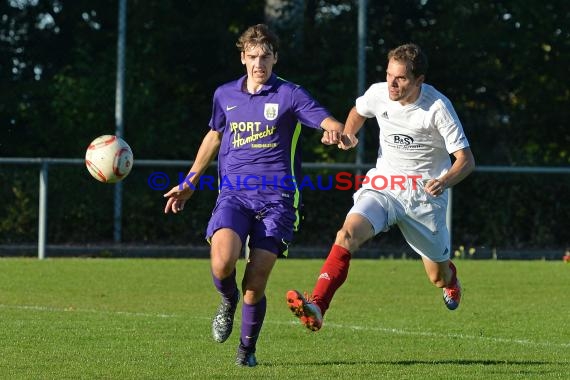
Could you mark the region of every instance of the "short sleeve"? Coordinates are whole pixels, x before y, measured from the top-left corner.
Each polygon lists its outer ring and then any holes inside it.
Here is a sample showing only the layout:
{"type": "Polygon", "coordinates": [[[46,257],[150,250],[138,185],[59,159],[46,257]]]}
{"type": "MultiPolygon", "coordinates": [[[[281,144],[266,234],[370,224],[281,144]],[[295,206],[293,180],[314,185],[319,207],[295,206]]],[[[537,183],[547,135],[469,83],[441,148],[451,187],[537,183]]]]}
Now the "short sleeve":
{"type": "Polygon", "coordinates": [[[210,128],[218,132],[223,132],[226,125],[226,118],[225,113],[221,105],[220,100],[220,91],[221,90],[217,89],[214,94],[213,99],[211,119],[210,118],[209,124],[210,128]]]}
{"type": "Polygon", "coordinates": [[[293,109],[296,116],[301,123],[312,128],[320,128],[322,121],[331,115],[329,111],[313,98],[304,88],[298,86],[291,92],[293,109]]]}

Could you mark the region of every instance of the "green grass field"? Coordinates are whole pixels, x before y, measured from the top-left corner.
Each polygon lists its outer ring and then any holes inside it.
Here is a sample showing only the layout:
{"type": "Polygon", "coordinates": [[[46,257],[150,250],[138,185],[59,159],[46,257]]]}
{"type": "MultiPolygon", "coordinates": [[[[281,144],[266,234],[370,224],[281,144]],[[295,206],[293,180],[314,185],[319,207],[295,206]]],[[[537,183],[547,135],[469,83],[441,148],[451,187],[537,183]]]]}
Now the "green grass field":
{"type": "MultiPolygon", "coordinates": [[[[100,259],[0,259],[0,379],[247,379],[291,378],[484,379],[570,378],[570,266],[561,262],[527,261],[457,261],[465,296],[458,311],[450,312],[443,305],[440,292],[427,281],[420,260],[353,260],[348,280],[338,293],[326,317],[323,329],[315,334],[304,329],[285,306],[285,291],[291,288],[311,290],[323,260],[282,260],[277,263],[267,290],[268,302],[267,316],[257,349],[258,367],[241,369],[233,364],[239,337],[240,308],[233,334],[225,344],[214,343],[210,335],[210,320],[219,300],[211,282],[208,260],[100,259]]],[[[239,273],[241,279],[243,264],[240,260],[239,273]]]]}

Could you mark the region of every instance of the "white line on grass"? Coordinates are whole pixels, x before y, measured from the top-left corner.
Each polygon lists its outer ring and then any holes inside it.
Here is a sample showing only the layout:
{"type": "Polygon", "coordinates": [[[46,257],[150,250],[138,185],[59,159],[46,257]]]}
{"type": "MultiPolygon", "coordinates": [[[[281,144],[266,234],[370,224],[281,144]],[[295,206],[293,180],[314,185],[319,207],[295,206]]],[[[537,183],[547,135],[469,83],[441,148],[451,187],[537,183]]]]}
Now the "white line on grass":
{"type": "Polygon", "coordinates": [[[109,310],[89,309],[78,309],[73,307],[63,308],[50,307],[46,306],[32,305],[10,305],[0,304],[0,308],[8,309],[27,310],[50,312],[76,312],[87,313],[110,314],[141,317],[149,317],[172,318],[177,316],[173,314],[163,314],[161,313],[157,314],[136,312],[114,311],[109,310]]]}
{"type": "Polygon", "coordinates": [[[353,326],[329,323],[325,326],[334,328],[370,331],[378,331],[398,335],[404,335],[421,336],[439,338],[474,340],[482,340],[499,343],[512,343],[524,345],[558,347],[570,347],[570,343],[538,342],[526,339],[514,339],[494,337],[484,336],[479,336],[451,333],[445,334],[421,331],[412,331],[392,328],[374,327],[361,326],[351,325],[353,326]]]}
{"type": "MultiPolygon", "coordinates": [[[[407,330],[392,328],[351,325],[347,325],[332,323],[327,323],[325,328],[358,330],[363,331],[374,331],[397,335],[420,336],[435,338],[460,339],[467,340],[481,340],[498,343],[518,344],[531,346],[558,347],[566,348],[570,347],[570,343],[538,342],[526,339],[516,339],[485,336],[480,336],[450,333],[451,334],[444,334],[432,332],[407,330]]],[[[35,305],[12,305],[0,304],[0,309],[6,309],[29,310],[47,312],[77,312],[88,313],[111,314],[138,317],[144,317],[173,318],[178,317],[181,315],[160,313],[158,314],[137,312],[111,311],[93,309],[59,308],[35,305]]],[[[265,320],[264,324],[294,325],[298,325],[298,321],[283,322],[285,321],[269,321],[265,320]]],[[[210,320],[210,318],[200,317],[188,315],[183,317],[190,319],[210,320]]]]}

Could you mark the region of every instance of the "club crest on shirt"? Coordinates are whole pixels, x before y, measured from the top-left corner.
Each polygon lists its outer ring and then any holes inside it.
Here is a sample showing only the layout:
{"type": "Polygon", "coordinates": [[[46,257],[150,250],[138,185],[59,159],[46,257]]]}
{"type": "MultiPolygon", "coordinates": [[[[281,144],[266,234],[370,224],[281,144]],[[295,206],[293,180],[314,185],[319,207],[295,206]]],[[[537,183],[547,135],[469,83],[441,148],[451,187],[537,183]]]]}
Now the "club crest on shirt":
{"type": "Polygon", "coordinates": [[[268,120],[274,120],[277,118],[278,114],[278,104],[276,103],[267,103],[265,104],[264,113],[264,117],[268,120]]]}

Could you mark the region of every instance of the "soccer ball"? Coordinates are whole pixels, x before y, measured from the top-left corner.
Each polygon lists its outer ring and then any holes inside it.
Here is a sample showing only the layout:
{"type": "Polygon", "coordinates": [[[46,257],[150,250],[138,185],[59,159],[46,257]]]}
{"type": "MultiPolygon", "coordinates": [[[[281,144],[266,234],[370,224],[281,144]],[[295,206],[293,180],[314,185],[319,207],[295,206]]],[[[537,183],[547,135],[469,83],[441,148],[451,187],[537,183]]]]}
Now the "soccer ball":
{"type": "Polygon", "coordinates": [[[124,140],[117,136],[113,135],[103,135],[94,139],[89,145],[86,151],[85,160],[86,167],[91,175],[100,182],[107,183],[114,183],[124,179],[131,171],[133,164],[133,156],[131,148],[124,140]]]}

